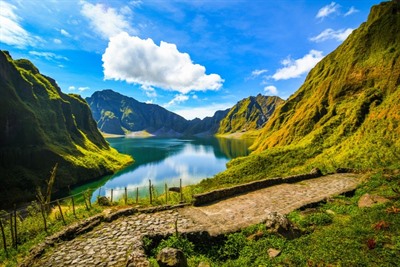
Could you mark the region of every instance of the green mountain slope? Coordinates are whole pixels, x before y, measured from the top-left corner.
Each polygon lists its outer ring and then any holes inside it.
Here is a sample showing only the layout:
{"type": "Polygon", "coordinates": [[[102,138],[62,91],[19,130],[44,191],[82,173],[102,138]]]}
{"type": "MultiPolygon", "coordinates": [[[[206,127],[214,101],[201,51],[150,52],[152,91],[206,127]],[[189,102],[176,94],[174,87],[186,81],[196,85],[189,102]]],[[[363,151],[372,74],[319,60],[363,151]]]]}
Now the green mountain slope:
{"type": "Polygon", "coordinates": [[[184,118],[157,105],[142,103],[130,97],[125,96],[111,90],[104,90],[96,92],[90,97],[87,100],[93,113],[94,119],[98,122],[98,126],[101,131],[114,134],[123,134],[138,131],[146,131],[158,135],[178,135],[184,132],[188,125],[188,122],[184,118]]]}
{"type": "Polygon", "coordinates": [[[284,102],[281,98],[274,96],[264,96],[260,94],[255,97],[251,96],[240,101],[236,105],[231,108],[229,112],[221,122],[218,130],[218,134],[222,134],[238,132],[243,132],[251,130],[256,130],[262,127],[268,120],[274,111],[276,107],[284,102]]]}
{"type": "Polygon", "coordinates": [[[386,168],[399,168],[400,156],[400,2],[391,1],[372,7],[368,20],[356,30],[334,51],[323,59],[311,70],[302,86],[283,105],[279,106],[266,124],[253,146],[255,153],[248,157],[230,161],[228,170],[203,183],[204,187],[213,187],[218,184],[228,184],[274,176],[307,171],[314,165],[325,171],[332,171],[338,167],[345,167],[361,169],[386,168]]]}
{"type": "Polygon", "coordinates": [[[59,164],[55,184],[55,190],[96,178],[115,171],[133,160],[128,156],[120,154],[109,146],[98,130],[88,105],[79,95],[64,95],[53,79],[40,74],[37,68],[26,59],[13,60],[7,52],[0,51],[0,179],[1,183],[0,196],[0,202],[2,206],[17,201],[22,201],[33,198],[36,193],[36,187],[44,185],[53,166],[57,163],[59,164]]]}

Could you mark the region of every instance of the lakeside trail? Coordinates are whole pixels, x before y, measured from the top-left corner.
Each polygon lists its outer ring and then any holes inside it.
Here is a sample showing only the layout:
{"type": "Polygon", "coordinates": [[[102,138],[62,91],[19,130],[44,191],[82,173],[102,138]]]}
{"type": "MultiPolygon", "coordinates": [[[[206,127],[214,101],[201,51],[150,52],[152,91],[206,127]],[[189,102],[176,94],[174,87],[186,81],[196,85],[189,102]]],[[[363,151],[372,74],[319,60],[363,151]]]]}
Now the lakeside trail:
{"type": "Polygon", "coordinates": [[[196,207],[189,206],[181,208],[154,213],[140,213],[120,218],[109,223],[104,222],[89,232],[79,236],[70,241],[61,242],[48,250],[33,266],[149,266],[142,247],[142,238],[146,236],[163,235],[169,235],[175,232],[175,221],[180,233],[208,232],[212,236],[233,232],[255,224],[264,222],[268,215],[273,212],[284,214],[313,203],[316,203],[333,196],[354,190],[361,181],[361,177],[356,174],[333,174],[317,178],[307,180],[292,184],[282,184],[247,193],[204,206],[196,207]]]}

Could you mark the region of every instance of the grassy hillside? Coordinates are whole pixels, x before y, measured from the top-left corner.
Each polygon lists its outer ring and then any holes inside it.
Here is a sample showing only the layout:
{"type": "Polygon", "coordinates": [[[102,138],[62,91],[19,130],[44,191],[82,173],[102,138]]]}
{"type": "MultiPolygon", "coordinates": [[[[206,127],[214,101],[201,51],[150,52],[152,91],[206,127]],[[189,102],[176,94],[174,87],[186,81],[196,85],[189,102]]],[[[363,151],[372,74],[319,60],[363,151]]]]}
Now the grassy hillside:
{"type": "Polygon", "coordinates": [[[255,97],[251,96],[240,101],[236,105],[231,108],[229,112],[222,120],[219,127],[217,134],[223,134],[239,132],[244,132],[252,130],[256,130],[262,127],[268,120],[274,111],[276,107],[284,102],[281,98],[274,96],[264,96],[260,94],[255,97]]]}
{"type": "Polygon", "coordinates": [[[302,86],[283,105],[279,106],[266,124],[252,147],[255,151],[251,156],[234,160],[229,163],[227,171],[203,182],[202,187],[209,188],[273,176],[309,171],[314,165],[326,172],[332,171],[338,167],[347,167],[361,170],[381,168],[400,168],[400,2],[391,1],[372,7],[368,20],[356,30],[334,51],[323,59],[311,70],[302,86]]]}
{"type": "Polygon", "coordinates": [[[28,60],[13,60],[8,53],[1,51],[0,56],[0,88],[1,92],[0,107],[0,178],[1,185],[0,194],[1,207],[17,201],[24,201],[35,197],[37,186],[43,186],[54,164],[59,163],[55,185],[56,190],[111,173],[132,161],[131,157],[120,154],[109,146],[98,130],[88,105],[80,96],[63,94],[53,79],[40,74],[39,70],[28,60]]]}

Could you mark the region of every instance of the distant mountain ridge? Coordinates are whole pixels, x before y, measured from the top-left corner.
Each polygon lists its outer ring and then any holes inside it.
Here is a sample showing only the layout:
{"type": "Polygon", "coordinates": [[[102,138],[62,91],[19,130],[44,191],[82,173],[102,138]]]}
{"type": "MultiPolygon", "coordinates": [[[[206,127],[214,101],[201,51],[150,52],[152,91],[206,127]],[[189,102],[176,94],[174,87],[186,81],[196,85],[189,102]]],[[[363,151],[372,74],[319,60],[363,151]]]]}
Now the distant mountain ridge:
{"type": "Polygon", "coordinates": [[[213,116],[202,119],[187,120],[182,117],[159,106],[154,104],[148,104],[140,102],[134,99],[108,89],[102,91],[98,91],[86,99],[90,106],[91,110],[100,130],[106,133],[115,134],[126,134],[130,132],[141,131],[146,131],[152,134],[160,136],[211,136],[217,133],[220,134],[231,133],[235,131],[253,130],[257,129],[267,121],[277,104],[284,101],[278,97],[270,97],[259,95],[256,97],[250,97],[237,103],[233,108],[222,111],[217,111],[213,116]]]}
{"type": "Polygon", "coordinates": [[[24,59],[13,60],[8,52],[0,51],[0,179],[1,183],[0,192],[0,206],[7,205],[20,201],[24,201],[34,198],[36,194],[36,187],[44,186],[51,170],[58,162],[54,190],[62,188],[112,173],[124,165],[132,161],[130,156],[120,154],[107,143],[97,128],[96,123],[93,119],[88,104],[78,95],[67,95],[62,92],[54,80],[41,74],[37,68],[29,61],[24,59]]]}

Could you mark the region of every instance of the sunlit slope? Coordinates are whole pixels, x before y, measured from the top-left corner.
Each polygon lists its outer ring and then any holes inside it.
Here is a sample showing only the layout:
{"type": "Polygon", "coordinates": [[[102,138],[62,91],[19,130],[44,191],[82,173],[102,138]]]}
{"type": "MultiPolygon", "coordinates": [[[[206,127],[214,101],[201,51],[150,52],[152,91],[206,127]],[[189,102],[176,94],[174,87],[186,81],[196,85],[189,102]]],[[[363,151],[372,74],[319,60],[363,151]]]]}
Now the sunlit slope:
{"type": "Polygon", "coordinates": [[[37,186],[43,186],[45,181],[49,176],[50,171],[55,164],[59,163],[55,184],[55,189],[63,188],[87,180],[99,177],[115,171],[132,160],[129,156],[120,154],[109,146],[98,130],[88,105],[80,96],[63,94],[53,79],[40,74],[38,69],[28,60],[13,60],[8,53],[1,51],[0,56],[0,179],[1,184],[0,197],[2,204],[31,198],[35,196],[37,186]]]}
{"type": "Polygon", "coordinates": [[[203,184],[212,187],[221,184],[228,184],[290,173],[303,172],[315,165],[328,172],[338,167],[347,167],[361,169],[379,168],[383,167],[398,168],[400,164],[400,21],[400,3],[392,1],[382,3],[372,8],[368,20],[350,35],[344,43],[318,63],[309,73],[303,85],[282,105],[278,107],[265,126],[252,147],[255,151],[251,156],[231,161],[228,170],[216,176],[214,181],[208,181],[203,184]]]}

